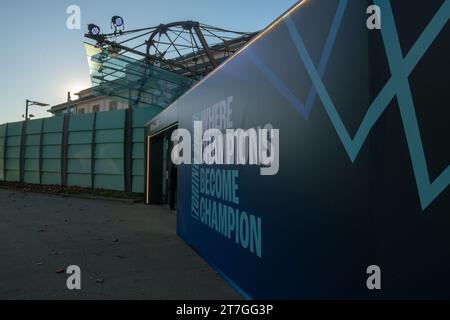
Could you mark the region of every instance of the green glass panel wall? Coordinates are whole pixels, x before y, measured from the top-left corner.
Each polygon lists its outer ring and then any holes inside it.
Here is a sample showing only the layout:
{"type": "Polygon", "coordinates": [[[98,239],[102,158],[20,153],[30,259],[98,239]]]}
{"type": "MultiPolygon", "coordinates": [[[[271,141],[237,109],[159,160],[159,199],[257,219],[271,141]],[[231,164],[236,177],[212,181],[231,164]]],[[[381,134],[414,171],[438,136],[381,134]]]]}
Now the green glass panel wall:
{"type": "Polygon", "coordinates": [[[68,153],[67,176],[67,183],[69,186],[92,187],[92,155],[95,118],[96,114],[92,113],[93,114],[75,115],[70,116],[68,134],[68,153]]]}
{"type": "MultiPolygon", "coordinates": [[[[41,152],[41,184],[48,185],[57,185],[61,183],[61,150],[62,136],[64,117],[58,116],[59,117],[45,118],[42,125],[42,134],[41,141],[42,139],[41,152]]],[[[36,120],[29,122],[35,122],[36,120]]]]}
{"type": "Polygon", "coordinates": [[[26,128],[25,141],[25,149],[24,172],[24,182],[28,183],[39,184],[41,183],[41,177],[40,172],[41,168],[41,163],[40,159],[41,155],[41,145],[43,122],[45,121],[42,119],[37,119],[39,120],[28,121],[26,128]]]}
{"type": "Polygon", "coordinates": [[[5,181],[17,182],[20,180],[20,176],[19,172],[20,166],[20,155],[21,139],[23,122],[17,122],[15,123],[11,123],[7,126],[5,143],[6,143],[4,159],[5,173],[5,181]]]}
{"type": "MultiPolygon", "coordinates": [[[[119,110],[94,114],[70,115],[67,131],[67,185],[72,186],[91,187],[104,189],[125,191],[125,140],[126,110],[119,110]]],[[[33,184],[54,185],[60,185],[62,180],[62,152],[64,116],[55,117],[28,121],[22,142],[22,122],[0,125],[0,180],[13,181],[20,181],[20,167],[21,145],[23,141],[24,160],[24,182],[33,184]]],[[[160,108],[140,108],[133,110],[131,121],[131,167],[132,191],[138,193],[144,193],[145,155],[145,135],[144,126],[160,112],[160,108]]]]}
{"type": "Polygon", "coordinates": [[[1,126],[0,124],[0,180],[5,180],[5,161],[4,161],[6,142],[7,126],[6,124],[2,124],[1,126]]]}
{"type": "Polygon", "coordinates": [[[144,193],[145,175],[145,125],[158,114],[158,111],[153,108],[143,108],[133,110],[132,129],[132,191],[138,193],[144,193]]]}
{"type": "Polygon", "coordinates": [[[97,188],[123,191],[125,189],[124,180],[124,138],[125,116],[125,110],[99,113],[97,115],[95,130],[95,136],[94,159],[95,164],[94,171],[94,187],[97,188]]]}

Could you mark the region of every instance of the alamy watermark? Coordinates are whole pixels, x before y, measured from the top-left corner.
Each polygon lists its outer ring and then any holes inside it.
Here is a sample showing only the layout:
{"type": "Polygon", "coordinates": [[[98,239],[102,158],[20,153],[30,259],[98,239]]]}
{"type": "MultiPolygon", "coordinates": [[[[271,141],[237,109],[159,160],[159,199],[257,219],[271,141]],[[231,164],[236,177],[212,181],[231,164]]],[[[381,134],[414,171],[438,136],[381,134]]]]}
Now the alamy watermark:
{"type": "Polygon", "coordinates": [[[81,269],[80,267],[76,265],[72,265],[67,268],[66,273],[70,275],[66,281],[66,285],[69,290],[81,290],[81,269]]]}
{"type": "Polygon", "coordinates": [[[368,7],[366,12],[369,16],[367,20],[366,25],[369,30],[380,30],[381,28],[381,10],[379,6],[375,5],[372,5],[368,7]]]}
{"type": "Polygon", "coordinates": [[[366,285],[369,290],[381,290],[381,268],[376,265],[372,265],[367,268],[366,272],[369,276],[366,281],[366,285]]]}
{"type": "Polygon", "coordinates": [[[198,165],[248,165],[261,166],[260,173],[264,176],[269,176],[276,175],[279,170],[279,129],[263,129],[259,128],[241,129],[226,129],[224,135],[221,130],[215,128],[203,130],[203,121],[194,121],[194,144],[191,133],[186,129],[179,129],[175,130],[172,136],[172,140],[175,144],[171,154],[173,163],[177,165],[185,164],[189,165],[193,164],[198,165]],[[194,147],[194,159],[192,159],[192,144],[194,147]]]}
{"type": "Polygon", "coordinates": [[[66,27],[70,30],[80,30],[81,28],[81,8],[77,5],[71,5],[67,7],[66,12],[69,15],[66,21],[66,27]]]}

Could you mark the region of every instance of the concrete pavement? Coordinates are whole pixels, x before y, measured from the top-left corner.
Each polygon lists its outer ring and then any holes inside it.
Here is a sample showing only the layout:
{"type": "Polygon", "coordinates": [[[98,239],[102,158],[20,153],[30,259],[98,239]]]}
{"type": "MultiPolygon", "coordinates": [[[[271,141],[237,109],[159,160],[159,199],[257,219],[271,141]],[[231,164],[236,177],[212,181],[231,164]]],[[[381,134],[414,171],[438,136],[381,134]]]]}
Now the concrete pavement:
{"type": "Polygon", "coordinates": [[[0,299],[240,299],[236,292],[232,289],[188,246],[176,236],[176,218],[174,213],[159,207],[155,207],[111,201],[82,199],[21,192],[0,189],[0,299]],[[69,291],[66,286],[67,274],[58,272],[70,265],[77,265],[81,267],[82,291],[69,291]]]}

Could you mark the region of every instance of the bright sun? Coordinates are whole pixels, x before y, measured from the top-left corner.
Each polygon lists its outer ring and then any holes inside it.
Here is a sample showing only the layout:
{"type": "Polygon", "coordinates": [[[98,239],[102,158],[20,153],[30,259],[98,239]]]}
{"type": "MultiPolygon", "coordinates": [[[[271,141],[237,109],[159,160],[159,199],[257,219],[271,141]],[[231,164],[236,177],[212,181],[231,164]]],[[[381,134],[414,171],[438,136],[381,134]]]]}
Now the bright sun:
{"type": "Polygon", "coordinates": [[[70,86],[69,86],[67,90],[65,91],[70,91],[72,99],[74,99],[74,100],[78,98],[75,94],[78,93],[83,90],[89,87],[87,85],[79,84],[75,84],[70,86]]]}

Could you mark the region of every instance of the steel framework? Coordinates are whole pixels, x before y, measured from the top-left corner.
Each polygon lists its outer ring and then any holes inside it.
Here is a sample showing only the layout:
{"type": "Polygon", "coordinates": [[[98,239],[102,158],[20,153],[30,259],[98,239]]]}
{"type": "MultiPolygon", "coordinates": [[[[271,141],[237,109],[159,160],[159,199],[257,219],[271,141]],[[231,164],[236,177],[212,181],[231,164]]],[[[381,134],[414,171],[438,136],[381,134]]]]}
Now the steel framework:
{"type": "Polygon", "coordinates": [[[180,21],[147,28],[125,31],[119,30],[109,34],[101,34],[97,35],[85,34],[86,38],[96,41],[95,46],[116,56],[121,55],[144,61],[146,65],[152,65],[199,81],[258,34],[255,32],[245,32],[233,31],[211,26],[193,21],[180,21]]]}

